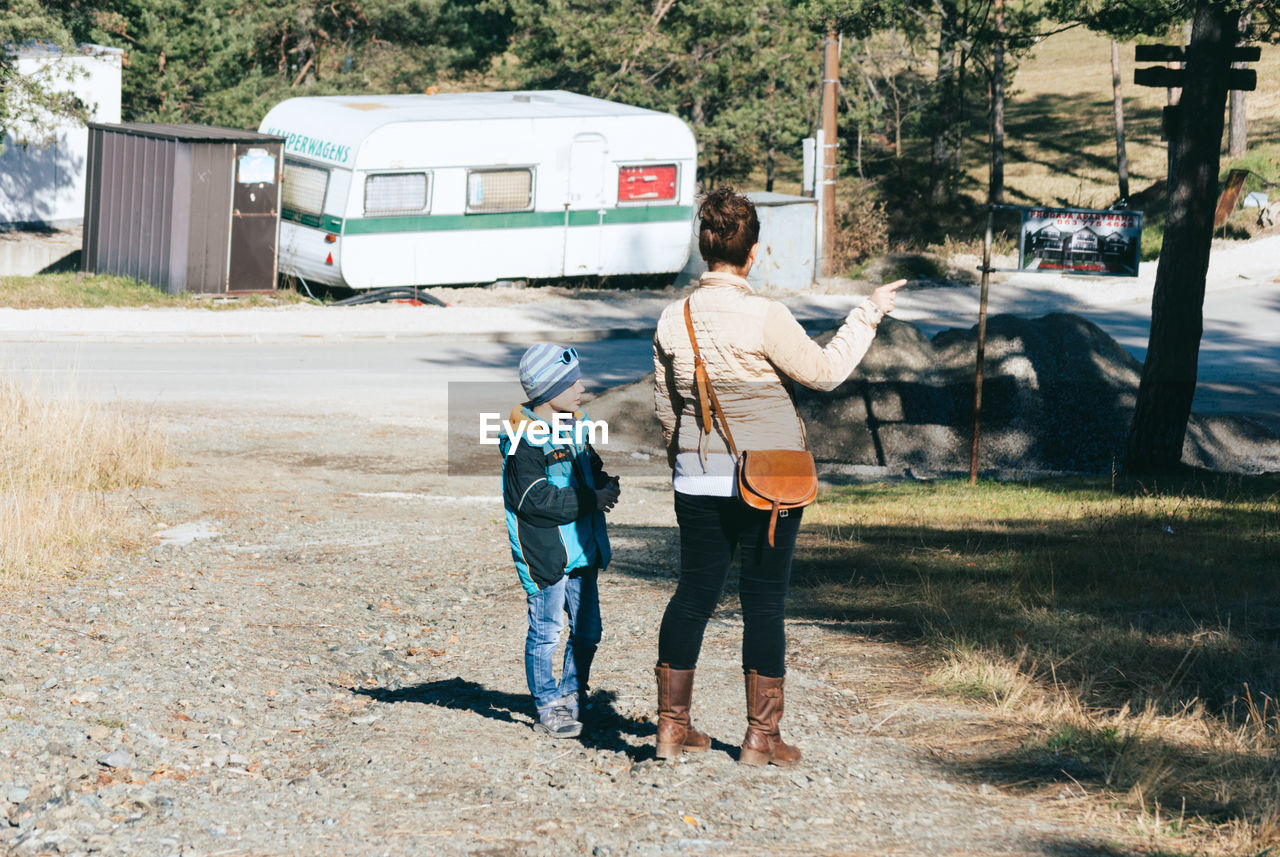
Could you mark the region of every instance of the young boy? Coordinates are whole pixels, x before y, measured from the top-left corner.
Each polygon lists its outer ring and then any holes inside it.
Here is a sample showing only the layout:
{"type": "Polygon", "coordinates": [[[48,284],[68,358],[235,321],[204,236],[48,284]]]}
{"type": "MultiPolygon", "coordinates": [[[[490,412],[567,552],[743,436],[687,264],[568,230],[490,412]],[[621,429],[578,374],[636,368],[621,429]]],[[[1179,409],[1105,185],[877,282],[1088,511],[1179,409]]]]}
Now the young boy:
{"type": "Polygon", "coordinates": [[[597,574],[607,567],[611,556],[604,515],[619,499],[619,482],[603,471],[600,458],[590,446],[580,405],[583,389],[577,351],[573,348],[541,343],[528,349],[520,362],[520,377],[528,401],[514,409],[498,444],[503,455],[503,495],[512,554],[527,600],[529,626],[525,649],[526,678],[539,716],[535,729],[558,739],[580,735],[579,696],[585,698],[591,664],[601,635],[597,574]],[[554,678],[554,653],[567,620],[569,632],[560,680],[554,678]]]}

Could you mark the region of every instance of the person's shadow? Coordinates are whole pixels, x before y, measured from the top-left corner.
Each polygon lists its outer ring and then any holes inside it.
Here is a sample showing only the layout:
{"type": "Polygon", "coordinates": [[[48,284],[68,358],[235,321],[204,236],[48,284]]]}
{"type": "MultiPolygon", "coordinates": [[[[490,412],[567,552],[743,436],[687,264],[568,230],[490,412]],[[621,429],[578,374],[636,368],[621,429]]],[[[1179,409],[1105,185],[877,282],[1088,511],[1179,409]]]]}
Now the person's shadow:
{"type": "MultiPolygon", "coordinates": [[[[466,711],[503,722],[521,725],[525,728],[531,728],[533,720],[529,713],[530,701],[528,694],[516,694],[490,689],[479,683],[458,677],[397,688],[351,688],[352,693],[387,703],[408,702],[466,711]]],[[[577,739],[583,746],[627,755],[633,763],[654,759],[655,752],[652,740],[657,728],[647,720],[636,720],[621,715],[615,708],[617,697],[615,691],[596,691],[591,693],[580,716],[584,723],[583,734],[577,739]],[[638,745],[624,738],[649,739],[638,745]]],[[[713,749],[732,754],[737,749],[713,740],[713,749]]]]}

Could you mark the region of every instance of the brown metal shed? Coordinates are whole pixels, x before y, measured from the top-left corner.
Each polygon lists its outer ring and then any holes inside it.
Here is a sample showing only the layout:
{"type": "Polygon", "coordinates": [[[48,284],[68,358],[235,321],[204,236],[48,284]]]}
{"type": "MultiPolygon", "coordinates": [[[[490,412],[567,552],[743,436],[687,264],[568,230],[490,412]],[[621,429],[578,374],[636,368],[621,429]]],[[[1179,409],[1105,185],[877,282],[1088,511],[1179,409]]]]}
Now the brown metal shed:
{"type": "Polygon", "coordinates": [[[170,293],[237,294],[271,292],[276,288],[277,251],[284,138],[254,132],[200,125],[128,123],[118,124],[90,123],[82,263],[84,271],[134,276],[170,293]]]}

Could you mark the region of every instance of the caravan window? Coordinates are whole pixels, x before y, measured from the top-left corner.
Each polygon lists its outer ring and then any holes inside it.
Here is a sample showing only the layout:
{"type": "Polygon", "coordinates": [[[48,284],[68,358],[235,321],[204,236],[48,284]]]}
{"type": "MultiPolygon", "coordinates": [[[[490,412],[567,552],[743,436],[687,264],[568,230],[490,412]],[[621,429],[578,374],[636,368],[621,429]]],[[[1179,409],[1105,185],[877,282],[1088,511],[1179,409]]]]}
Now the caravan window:
{"type": "Polygon", "coordinates": [[[364,211],[366,215],[410,214],[428,211],[429,191],[429,175],[424,172],[407,173],[375,174],[365,178],[364,211]]]}
{"type": "Polygon", "coordinates": [[[533,168],[493,170],[472,170],[468,172],[467,208],[468,212],[503,212],[527,210],[532,207],[533,168]]]}
{"type": "Polygon", "coordinates": [[[619,170],[618,199],[619,203],[634,202],[675,201],[677,193],[677,167],[673,164],[661,165],[621,166],[619,170]]]}
{"type": "Polygon", "coordinates": [[[322,214],[329,175],[329,170],[312,166],[286,158],[284,166],[282,185],[282,208],[305,214],[318,216],[322,214]]]}

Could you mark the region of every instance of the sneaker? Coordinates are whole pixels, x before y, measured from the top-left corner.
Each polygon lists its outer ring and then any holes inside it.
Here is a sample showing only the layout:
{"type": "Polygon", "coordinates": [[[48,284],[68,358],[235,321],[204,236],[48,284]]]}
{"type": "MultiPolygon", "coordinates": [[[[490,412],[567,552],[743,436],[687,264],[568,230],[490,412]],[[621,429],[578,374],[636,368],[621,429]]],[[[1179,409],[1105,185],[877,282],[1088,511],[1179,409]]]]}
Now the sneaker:
{"type": "Polygon", "coordinates": [[[567,706],[555,706],[541,713],[539,721],[534,727],[535,731],[541,732],[556,738],[570,738],[577,737],[582,732],[582,724],[577,721],[567,706]]]}

